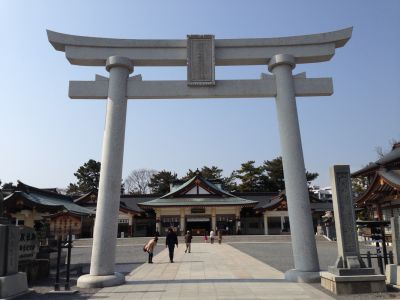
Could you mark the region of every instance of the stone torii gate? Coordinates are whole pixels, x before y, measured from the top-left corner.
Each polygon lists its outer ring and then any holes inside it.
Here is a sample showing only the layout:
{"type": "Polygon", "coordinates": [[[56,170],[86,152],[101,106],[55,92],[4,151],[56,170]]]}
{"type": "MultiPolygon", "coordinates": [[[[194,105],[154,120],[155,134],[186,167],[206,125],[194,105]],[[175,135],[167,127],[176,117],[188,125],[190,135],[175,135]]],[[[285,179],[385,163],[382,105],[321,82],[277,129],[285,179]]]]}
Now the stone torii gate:
{"type": "Polygon", "coordinates": [[[68,35],[47,30],[49,41],[57,51],[64,51],[70,64],[85,66],[104,66],[110,74],[109,78],[97,75],[94,81],[70,81],[69,90],[69,97],[73,99],[107,99],[107,109],[103,145],[99,190],[93,240],[90,274],[81,276],[78,281],[78,287],[101,287],[121,284],[126,280],[123,275],[115,272],[115,254],[117,231],[117,225],[123,158],[127,99],[154,99],[221,98],[240,98],[275,97],[277,109],[289,217],[291,230],[295,269],[285,272],[285,278],[292,281],[307,282],[319,280],[319,264],[311,215],[295,96],[327,96],[333,93],[332,78],[306,78],[305,73],[292,76],[292,71],[297,64],[311,63],[327,61],[333,57],[336,48],[343,47],[351,37],[352,27],[342,30],[318,34],[278,38],[234,39],[216,39],[211,35],[189,35],[186,40],[142,40],[99,38],[68,35]],[[215,66],[227,66],[230,65],[268,65],[268,69],[272,74],[262,74],[260,80],[215,80],[215,66]],[[129,77],[135,66],[187,66],[187,80],[144,81],[140,75],[129,77]]]}

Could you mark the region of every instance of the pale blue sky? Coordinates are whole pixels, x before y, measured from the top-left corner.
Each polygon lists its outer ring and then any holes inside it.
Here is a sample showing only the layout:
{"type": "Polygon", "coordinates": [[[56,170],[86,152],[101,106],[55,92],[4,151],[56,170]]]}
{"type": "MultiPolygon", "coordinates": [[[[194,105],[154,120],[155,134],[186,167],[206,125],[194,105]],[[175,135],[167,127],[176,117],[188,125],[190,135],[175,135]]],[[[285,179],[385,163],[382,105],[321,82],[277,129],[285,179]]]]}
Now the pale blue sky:
{"type": "MultiPolygon", "coordinates": [[[[353,37],[345,47],[338,49],[333,59],[325,63],[296,66],[295,72],[307,71],[308,77],[334,77],[334,95],[329,97],[297,98],[306,169],[321,174],[315,183],[329,186],[328,168],[333,164],[350,164],[353,171],[376,159],[375,146],[388,148],[390,139],[400,139],[399,55],[400,51],[400,1],[194,1],[0,1],[0,56],[2,60],[0,122],[0,178],[3,182],[19,180],[38,187],[64,187],[75,180],[73,173],[90,158],[100,160],[106,101],[82,100],[70,100],[67,95],[69,80],[93,80],[95,73],[108,75],[103,68],[70,66],[63,53],[54,50],[47,40],[46,29],[71,34],[106,37],[156,39],[185,39],[187,34],[214,34],[216,38],[274,37],[318,33],[354,26],[353,37]]],[[[190,168],[215,165],[224,169],[226,175],[248,160],[256,160],[258,165],[281,154],[274,99],[205,100],[130,100],[128,108],[123,177],[131,170],[139,168],[165,169],[175,171],[181,176],[190,168]]],[[[136,68],[134,74],[142,74],[144,80],[157,79],[185,79],[185,68],[136,68]]],[[[240,78],[259,78],[261,72],[268,72],[264,66],[217,68],[217,79],[240,78]]]]}

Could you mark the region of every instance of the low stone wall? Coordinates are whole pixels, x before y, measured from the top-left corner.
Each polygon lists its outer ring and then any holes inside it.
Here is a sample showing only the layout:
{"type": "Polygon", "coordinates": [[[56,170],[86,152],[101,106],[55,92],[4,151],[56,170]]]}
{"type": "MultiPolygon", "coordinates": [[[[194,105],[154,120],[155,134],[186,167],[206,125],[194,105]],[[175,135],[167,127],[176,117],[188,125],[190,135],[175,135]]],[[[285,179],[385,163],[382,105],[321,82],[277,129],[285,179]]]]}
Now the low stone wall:
{"type": "MultiPolygon", "coordinates": [[[[45,259],[49,260],[50,269],[51,268],[55,268],[57,265],[57,252],[39,252],[37,255],[37,259],[45,259]]],[[[62,250],[60,260],[60,265],[66,264],[65,263],[67,254],[65,250],[62,250]]]]}
{"type": "Polygon", "coordinates": [[[36,259],[34,260],[27,261],[21,262],[19,263],[18,270],[20,272],[25,272],[27,275],[28,283],[31,283],[39,279],[48,277],[50,268],[49,261],[48,259],[36,259]]]}

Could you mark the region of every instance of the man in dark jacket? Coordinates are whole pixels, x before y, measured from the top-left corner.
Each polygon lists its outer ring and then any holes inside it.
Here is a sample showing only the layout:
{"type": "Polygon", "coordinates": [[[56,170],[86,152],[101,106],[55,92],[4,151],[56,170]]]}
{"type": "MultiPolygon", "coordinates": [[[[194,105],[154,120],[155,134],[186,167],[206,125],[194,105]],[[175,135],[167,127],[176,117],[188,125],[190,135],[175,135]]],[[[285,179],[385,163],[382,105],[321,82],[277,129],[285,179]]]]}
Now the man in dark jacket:
{"type": "Polygon", "coordinates": [[[178,246],[178,241],[176,233],[174,232],[172,228],[169,228],[168,231],[166,238],[166,247],[168,247],[169,251],[170,262],[173,263],[174,251],[175,244],[177,248],[178,246]]]}

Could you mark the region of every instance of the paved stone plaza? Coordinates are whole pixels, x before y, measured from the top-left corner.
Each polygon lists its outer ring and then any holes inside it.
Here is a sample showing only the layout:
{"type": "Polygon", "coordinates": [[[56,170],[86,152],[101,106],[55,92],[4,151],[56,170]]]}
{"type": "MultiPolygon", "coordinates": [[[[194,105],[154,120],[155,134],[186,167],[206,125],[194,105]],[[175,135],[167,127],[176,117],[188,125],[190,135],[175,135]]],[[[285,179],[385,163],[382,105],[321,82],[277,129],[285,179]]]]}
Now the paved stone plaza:
{"type": "Polygon", "coordinates": [[[159,255],[155,257],[153,265],[145,264],[136,269],[126,277],[127,283],[121,286],[102,289],[92,298],[115,299],[201,299],[205,298],[209,300],[214,299],[331,299],[328,295],[310,285],[289,282],[285,281],[283,273],[236,249],[226,244],[214,244],[194,243],[192,247],[192,253],[185,255],[183,246],[177,249],[175,263],[169,263],[167,250],[162,251],[159,255]]]}
{"type": "MultiPolygon", "coordinates": [[[[126,295],[125,299],[180,299],[198,299],[206,297],[210,299],[264,299],[316,299],[331,299],[332,295],[322,289],[318,283],[310,285],[287,282],[282,280],[284,272],[293,268],[293,262],[290,236],[225,236],[223,245],[213,244],[205,244],[200,237],[195,237],[191,254],[183,254],[184,244],[180,243],[174,264],[168,263],[168,255],[164,245],[165,241],[162,237],[157,247],[153,265],[144,264],[148,256],[142,250],[142,246],[148,238],[118,239],[116,253],[116,270],[127,275],[127,284],[122,286],[103,289],[80,289],[80,293],[72,296],[50,295],[45,293],[52,289],[54,278],[42,283],[34,285],[35,292],[21,299],[84,299],[91,298],[120,299],[126,295]],[[192,294],[188,296],[189,290],[192,294]]],[[[83,271],[88,273],[92,239],[76,240],[71,262],[75,265],[84,265],[83,271]]],[[[328,241],[321,237],[316,239],[321,268],[326,270],[328,265],[332,265],[337,255],[336,243],[328,241]]],[[[350,297],[337,297],[337,299],[400,299],[397,293],[392,292],[387,294],[354,295],[350,297]]],[[[374,249],[361,243],[360,247],[363,252],[374,249]]],[[[72,276],[74,285],[79,274],[72,276]]],[[[76,285],[71,288],[76,290],[76,285]]]]}

